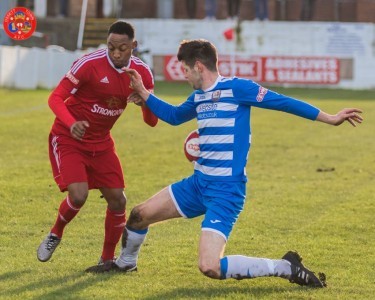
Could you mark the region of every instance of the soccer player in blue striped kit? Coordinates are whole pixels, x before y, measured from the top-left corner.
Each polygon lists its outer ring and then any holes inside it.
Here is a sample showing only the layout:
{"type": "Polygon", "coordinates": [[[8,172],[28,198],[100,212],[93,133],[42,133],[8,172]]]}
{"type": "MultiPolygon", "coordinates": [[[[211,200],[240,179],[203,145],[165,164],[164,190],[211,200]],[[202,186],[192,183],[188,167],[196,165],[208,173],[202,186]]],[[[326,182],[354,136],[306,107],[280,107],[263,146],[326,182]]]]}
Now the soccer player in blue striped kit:
{"type": "Polygon", "coordinates": [[[177,56],[183,67],[185,77],[195,90],[183,104],[174,107],[152,95],[143,85],[141,77],[135,70],[125,69],[131,78],[131,85],[136,93],[129,97],[129,102],[146,103],[153,113],[168,124],[178,125],[196,117],[199,131],[200,157],[195,164],[193,175],[163,189],[146,201],[133,208],[123,234],[123,248],[120,255],[110,268],[101,266],[96,267],[95,272],[103,272],[111,270],[128,272],[136,270],[139,250],[145,239],[150,224],[169,219],[181,217],[190,218],[204,215],[199,245],[199,269],[206,276],[216,279],[234,278],[239,279],[267,276],[276,276],[287,279],[293,283],[314,287],[326,287],[325,276],[322,272],[317,275],[302,264],[302,259],[297,252],[289,251],[280,259],[271,259],[233,255],[223,256],[227,240],[238,217],[243,208],[246,192],[246,178],[245,168],[251,141],[250,114],[251,106],[283,111],[308,119],[322,122],[333,125],[340,125],[346,120],[354,126],[362,121],[361,110],[353,108],[344,109],[333,115],[328,114],[307,103],[271,91],[250,80],[238,78],[226,78],[219,75],[217,61],[217,52],[215,46],[206,40],[190,40],[181,42],[177,56]]]}

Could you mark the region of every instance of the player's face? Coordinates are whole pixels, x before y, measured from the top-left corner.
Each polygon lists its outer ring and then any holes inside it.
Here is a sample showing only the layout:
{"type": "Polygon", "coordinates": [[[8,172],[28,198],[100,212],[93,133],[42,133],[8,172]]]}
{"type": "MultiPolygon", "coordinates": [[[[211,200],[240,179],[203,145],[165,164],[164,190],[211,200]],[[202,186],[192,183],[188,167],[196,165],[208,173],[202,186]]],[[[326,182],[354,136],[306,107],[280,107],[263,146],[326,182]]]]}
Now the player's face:
{"type": "Polygon", "coordinates": [[[202,77],[200,72],[199,71],[196,63],[193,68],[191,68],[183,61],[182,60],[182,65],[184,73],[184,75],[188,82],[193,88],[193,89],[197,90],[202,88],[202,77]]]}
{"type": "Polygon", "coordinates": [[[121,68],[128,65],[133,50],[136,46],[136,41],[131,40],[127,35],[123,34],[119,34],[111,33],[107,39],[107,43],[108,51],[110,59],[116,68],[121,68]]]}

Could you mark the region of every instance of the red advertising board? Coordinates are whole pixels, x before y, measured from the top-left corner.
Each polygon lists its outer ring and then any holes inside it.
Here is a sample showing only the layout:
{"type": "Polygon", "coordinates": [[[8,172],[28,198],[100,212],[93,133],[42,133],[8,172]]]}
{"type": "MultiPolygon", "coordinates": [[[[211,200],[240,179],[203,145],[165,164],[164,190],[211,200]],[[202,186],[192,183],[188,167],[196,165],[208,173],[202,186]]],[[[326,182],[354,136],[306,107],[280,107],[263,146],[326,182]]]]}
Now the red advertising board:
{"type": "MultiPolygon", "coordinates": [[[[278,56],[256,57],[242,57],[225,55],[227,56],[220,56],[218,64],[220,75],[227,77],[234,76],[246,78],[261,82],[282,84],[283,83],[306,84],[317,84],[321,85],[328,84],[337,84],[340,80],[340,61],[338,58],[326,57],[298,57],[278,56]]],[[[166,56],[164,62],[164,71],[165,79],[170,81],[179,80],[185,80],[181,64],[178,60],[176,56],[166,56]]]]}
{"type": "Polygon", "coordinates": [[[261,68],[262,66],[260,58],[247,58],[227,56],[219,56],[218,68],[219,66],[219,72],[222,76],[227,77],[234,76],[251,79],[257,81],[261,81],[261,68]]]}
{"type": "MultiPolygon", "coordinates": [[[[262,66],[260,58],[245,58],[226,56],[220,56],[218,64],[220,74],[226,77],[235,76],[252,79],[257,81],[261,80],[261,66],[262,66]]],[[[185,80],[181,63],[178,60],[176,56],[165,56],[164,65],[164,71],[165,79],[169,81],[180,80],[185,80]]]]}
{"type": "Polygon", "coordinates": [[[338,84],[340,77],[340,66],[339,59],[327,57],[292,57],[271,56],[267,57],[262,57],[262,82],[273,83],[286,83],[309,84],[338,84]]]}

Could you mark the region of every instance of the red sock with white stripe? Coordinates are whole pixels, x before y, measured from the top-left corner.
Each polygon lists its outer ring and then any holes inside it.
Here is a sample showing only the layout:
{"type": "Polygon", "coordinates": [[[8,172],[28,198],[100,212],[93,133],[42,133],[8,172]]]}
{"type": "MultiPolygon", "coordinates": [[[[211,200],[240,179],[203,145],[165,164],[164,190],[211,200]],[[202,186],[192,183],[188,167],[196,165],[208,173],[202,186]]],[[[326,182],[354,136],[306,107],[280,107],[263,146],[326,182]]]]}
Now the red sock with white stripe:
{"type": "Polygon", "coordinates": [[[102,254],[102,260],[104,261],[113,259],[115,251],[116,246],[120,239],[123,232],[124,226],[125,228],[126,220],[125,211],[112,211],[107,208],[106,214],[105,225],[105,236],[102,254]]]}
{"type": "Polygon", "coordinates": [[[77,207],[72,204],[69,198],[69,196],[67,196],[62,202],[60,205],[57,218],[55,223],[52,229],[51,228],[51,233],[55,234],[57,237],[62,238],[63,232],[66,225],[76,216],[79,211],[81,207],[77,207]]]}

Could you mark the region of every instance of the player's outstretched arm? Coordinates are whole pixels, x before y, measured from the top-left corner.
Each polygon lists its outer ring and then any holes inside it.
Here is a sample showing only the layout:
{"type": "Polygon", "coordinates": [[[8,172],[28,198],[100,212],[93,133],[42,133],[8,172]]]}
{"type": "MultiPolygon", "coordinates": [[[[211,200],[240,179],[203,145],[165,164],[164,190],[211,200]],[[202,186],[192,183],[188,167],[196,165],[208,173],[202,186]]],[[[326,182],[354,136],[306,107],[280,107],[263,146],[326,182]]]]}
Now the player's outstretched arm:
{"type": "Polygon", "coordinates": [[[128,97],[128,102],[140,103],[141,105],[140,98],[145,104],[147,101],[147,105],[150,109],[157,117],[166,122],[172,125],[178,125],[188,121],[196,117],[196,112],[195,107],[193,102],[188,100],[181,104],[177,106],[172,105],[160,99],[153,95],[144,87],[142,79],[140,75],[136,70],[127,68],[122,68],[129,76],[131,80],[131,88],[136,92],[128,97]]]}
{"type": "Polygon", "coordinates": [[[325,123],[332,125],[338,126],[342,124],[343,122],[348,121],[352,126],[356,127],[356,123],[360,124],[363,120],[362,116],[359,115],[359,113],[362,113],[362,110],[355,108],[346,108],[336,113],[338,114],[332,115],[328,114],[322,111],[320,111],[318,115],[316,120],[325,123]]]}

